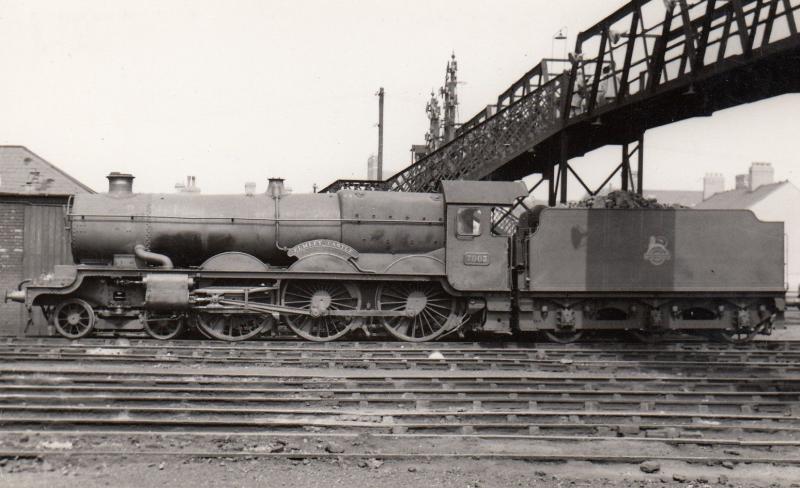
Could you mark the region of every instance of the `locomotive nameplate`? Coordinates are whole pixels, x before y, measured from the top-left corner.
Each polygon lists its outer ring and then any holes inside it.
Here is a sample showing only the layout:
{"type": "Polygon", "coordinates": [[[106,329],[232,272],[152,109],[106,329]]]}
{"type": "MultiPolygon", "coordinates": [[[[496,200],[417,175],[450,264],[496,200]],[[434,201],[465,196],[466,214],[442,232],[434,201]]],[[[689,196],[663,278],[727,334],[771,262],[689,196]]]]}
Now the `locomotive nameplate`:
{"type": "Polygon", "coordinates": [[[464,264],[468,266],[487,266],[490,264],[489,253],[487,252],[468,252],[464,254],[464,264]]]}
{"type": "Polygon", "coordinates": [[[358,251],[347,245],[337,241],[326,239],[317,239],[298,244],[288,250],[287,254],[291,257],[301,258],[313,254],[324,253],[336,255],[346,259],[357,259],[359,255],[358,251]]]}

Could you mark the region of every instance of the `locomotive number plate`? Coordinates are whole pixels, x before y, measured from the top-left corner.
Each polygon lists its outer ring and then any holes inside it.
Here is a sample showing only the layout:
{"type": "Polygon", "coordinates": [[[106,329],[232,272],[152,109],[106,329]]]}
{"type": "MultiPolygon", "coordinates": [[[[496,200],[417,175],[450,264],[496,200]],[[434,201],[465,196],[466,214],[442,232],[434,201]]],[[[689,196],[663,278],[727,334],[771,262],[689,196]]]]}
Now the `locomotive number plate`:
{"type": "Polygon", "coordinates": [[[468,252],[464,254],[464,264],[468,266],[488,266],[490,263],[489,257],[489,253],[485,252],[468,252]]]}

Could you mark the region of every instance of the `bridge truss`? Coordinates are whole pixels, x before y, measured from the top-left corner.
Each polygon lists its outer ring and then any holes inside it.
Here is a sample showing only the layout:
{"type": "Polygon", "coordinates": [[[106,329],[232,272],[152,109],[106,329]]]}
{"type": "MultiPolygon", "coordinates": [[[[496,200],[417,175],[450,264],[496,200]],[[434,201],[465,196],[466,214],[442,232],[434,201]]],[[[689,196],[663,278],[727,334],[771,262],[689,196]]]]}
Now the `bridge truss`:
{"type": "Polygon", "coordinates": [[[339,180],[321,191],[335,191],[345,188],[378,189],[393,191],[437,191],[442,179],[507,180],[540,174],[540,185],[547,181],[550,206],[567,200],[568,180],[572,179],[593,195],[618,174],[623,188],[641,191],[644,172],[644,134],[647,129],[698,116],[707,116],[722,109],[800,90],[800,0],[633,0],[578,36],[574,52],[568,60],[545,59],[500,95],[495,106],[483,111],[461,126],[455,139],[384,181],[339,180]],[[621,161],[599,189],[590,189],[568,161],[605,145],[621,145],[621,161]]]}

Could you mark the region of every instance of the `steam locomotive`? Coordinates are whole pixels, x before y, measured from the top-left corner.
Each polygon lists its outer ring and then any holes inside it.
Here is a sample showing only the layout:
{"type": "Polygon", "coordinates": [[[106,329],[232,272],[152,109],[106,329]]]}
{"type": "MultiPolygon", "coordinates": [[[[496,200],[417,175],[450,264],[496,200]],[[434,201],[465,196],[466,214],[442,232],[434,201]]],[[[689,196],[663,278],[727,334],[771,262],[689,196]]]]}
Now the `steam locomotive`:
{"type": "Polygon", "coordinates": [[[749,210],[526,208],[522,200],[529,194],[523,182],[444,181],[438,194],[342,190],[334,194],[291,194],[284,190],[282,179],[272,179],[264,195],[133,194],[131,174],[111,173],[107,194],[76,195],[68,206],[67,219],[75,265],[56,266],[54,272],[6,293],[6,298],[39,308],[58,333],[73,340],[98,331],[144,330],[155,339],[173,339],[191,325],[209,337],[229,341],[247,340],[286,324],[297,336],[314,341],[333,341],[359,329],[369,334],[384,330],[399,340],[421,342],[470,331],[510,335],[538,331],[555,341],[569,342],[592,330],[628,330],[650,339],[668,331],[715,333],[728,340],[743,341],[770,330],[782,317],[785,306],[783,223],[760,222],[749,210]]]}

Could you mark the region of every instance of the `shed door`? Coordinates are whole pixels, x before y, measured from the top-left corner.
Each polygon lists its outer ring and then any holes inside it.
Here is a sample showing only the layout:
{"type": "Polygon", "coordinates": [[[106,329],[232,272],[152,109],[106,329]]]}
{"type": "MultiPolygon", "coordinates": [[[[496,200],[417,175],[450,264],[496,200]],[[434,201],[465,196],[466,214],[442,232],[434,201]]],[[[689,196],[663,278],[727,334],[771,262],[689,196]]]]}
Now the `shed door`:
{"type": "Polygon", "coordinates": [[[488,206],[460,205],[447,205],[448,220],[446,257],[448,280],[455,289],[463,291],[506,291],[510,289],[509,276],[509,236],[493,235],[491,229],[491,218],[492,208],[488,206]]]}
{"type": "MultiPolygon", "coordinates": [[[[33,279],[43,274],[52,273],[55,265],[60,264],[72,264],[73,260],[69,241],[65,226],[65,207],[61,205],[30,205],[25,208],[23,243],[23,279],[33,279]]],[[[38,308],[33,308],[33,324],[24,331],[28,318],[27,313],[23,312],[20,328],[27,335],[46,335],[48,331],[44,318],[38,308]]]]}

